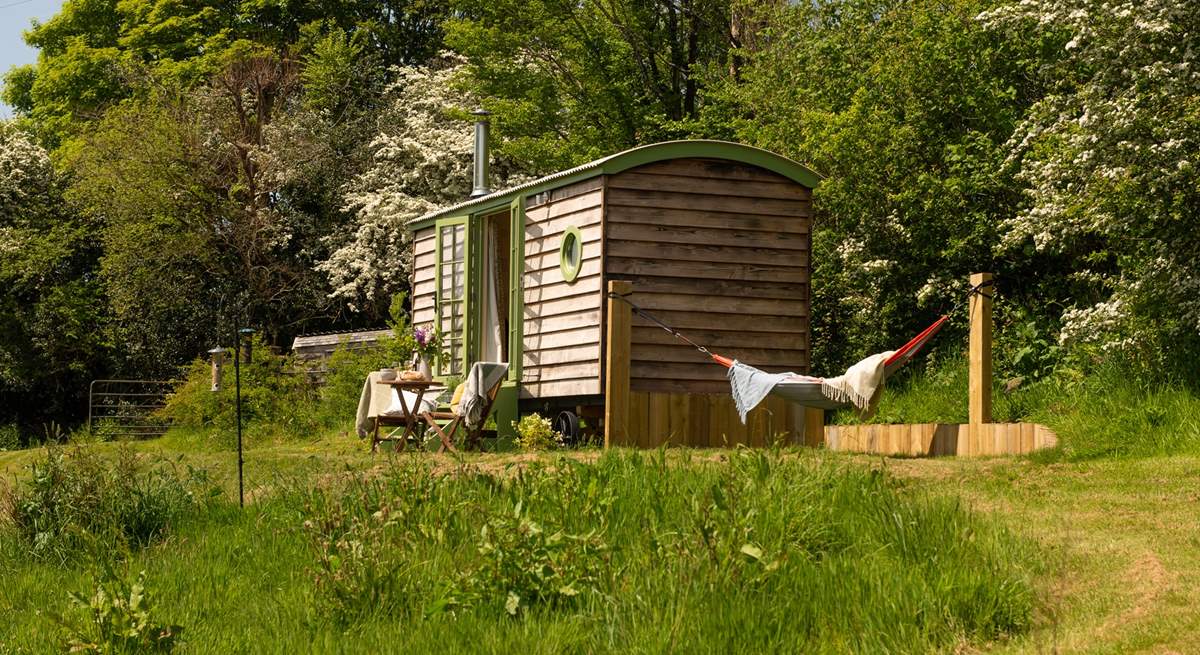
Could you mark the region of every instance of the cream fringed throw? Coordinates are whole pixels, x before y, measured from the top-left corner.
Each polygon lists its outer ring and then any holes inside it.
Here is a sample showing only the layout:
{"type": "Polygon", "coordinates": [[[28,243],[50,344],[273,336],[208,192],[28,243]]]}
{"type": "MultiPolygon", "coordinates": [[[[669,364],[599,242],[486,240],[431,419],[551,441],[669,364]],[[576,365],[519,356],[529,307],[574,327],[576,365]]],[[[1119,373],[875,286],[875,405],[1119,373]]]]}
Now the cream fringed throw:
{"type": "Polygon", "coordinates": [[[883,387],[885,362],[895,351],[887,351],[866,358],[853,365],[841,376],[822,379],[822,393],[834,401],[850,403],[860,411],[867,411],[871,406],[877,393],[883,387]]]}

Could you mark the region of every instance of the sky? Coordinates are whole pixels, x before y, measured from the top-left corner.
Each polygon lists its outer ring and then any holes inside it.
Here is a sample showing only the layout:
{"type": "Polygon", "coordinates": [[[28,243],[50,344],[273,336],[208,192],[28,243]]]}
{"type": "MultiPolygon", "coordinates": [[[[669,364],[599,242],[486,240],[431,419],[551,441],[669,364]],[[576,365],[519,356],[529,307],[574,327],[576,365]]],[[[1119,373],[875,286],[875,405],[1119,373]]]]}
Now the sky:
{"type": "MultiPolygon", "coordinates": [[[[37,19],[43,22],[57,13],[62,4],[62,0],[0,0],[0,73],[7,72],[11,67],[35,62],[37,52],[25,44],[21,34],[29,28],[33,19],[37,19]]],[[[0,102],[0,118],[9,118],[12,114],[12,109],[0,102]]]]}

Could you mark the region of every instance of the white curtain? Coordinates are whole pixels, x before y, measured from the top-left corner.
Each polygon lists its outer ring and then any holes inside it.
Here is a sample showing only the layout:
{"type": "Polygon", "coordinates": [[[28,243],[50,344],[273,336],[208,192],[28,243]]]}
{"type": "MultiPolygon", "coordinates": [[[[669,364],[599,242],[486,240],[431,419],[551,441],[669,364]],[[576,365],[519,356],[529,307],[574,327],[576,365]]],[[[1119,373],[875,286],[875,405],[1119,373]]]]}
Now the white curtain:
{"type": "Polygon", "coordinates": [[[495,232],[497,227],[495,221],[488,221],[486,226],[483,253],[483,282],[484,290],[483,301],[481,361],[492,362],[502,361],[502,352],[503,336],[497,302],[496,285],[501,278],[497,267],[499,259],[497,250],[498,242],[495,232]]]}

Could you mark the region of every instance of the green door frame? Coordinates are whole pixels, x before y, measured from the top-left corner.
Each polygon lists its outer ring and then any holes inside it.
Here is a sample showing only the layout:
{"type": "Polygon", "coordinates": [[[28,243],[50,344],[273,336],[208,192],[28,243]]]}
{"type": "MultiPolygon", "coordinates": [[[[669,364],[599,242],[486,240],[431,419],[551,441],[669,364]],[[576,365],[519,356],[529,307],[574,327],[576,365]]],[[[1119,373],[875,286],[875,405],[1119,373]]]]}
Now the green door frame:
{"type": "Polygon", "coordinates": [[[523,283],[523,276],[525,264],[524,232],[525,228],[525,213],[524,196],[520,195],[511,202],[510,211],[511,226],[510,231],[509,282],[510,287],[509,300],[509,346],[508,350],[510,363],[508,380],[516,384],[520,384],[523,360],[523,322],[524,318],[523,283]]]}

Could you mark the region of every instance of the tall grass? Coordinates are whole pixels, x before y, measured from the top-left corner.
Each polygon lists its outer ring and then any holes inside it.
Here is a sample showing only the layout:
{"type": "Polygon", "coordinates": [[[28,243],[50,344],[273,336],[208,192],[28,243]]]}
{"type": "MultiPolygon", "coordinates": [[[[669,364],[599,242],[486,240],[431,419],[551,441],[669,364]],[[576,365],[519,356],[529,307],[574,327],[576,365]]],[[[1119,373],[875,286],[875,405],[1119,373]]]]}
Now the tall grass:
{"type": "Polygon", "coordinates": [[[1077,380],[1063,380],[1051,391],[1046,391],[1041,406],[1030,412],[1030,418],[1053,428],[1060,437],[1061,451],[1052,455],[1072,460],[1119,457],[1144,457],[1174,455],[1200,455],[1200,395],[1187,384],[1176,381],[1151,381],[1133,376],[1114,366],[1077,380]]]}
{"type": "Polygon", "coordinates": [[[20,485],[5,484],[0,490],[0,512],[8,527],[0,539],[0,554],[9,560],[34,559],[63,564],[95,551],[113,552],[146,546],[165,535],[174,523],[197,506],[208,502],[217,493],[204,473],[189,469],[184,473],[174,468],[171,462],[146,463],[127,448],[119,449],[115,458],[100,458],[81,445],[68,449],[48,448],[44,459],[32,463],[30,476],[20,485]]]}
{"type": "MultiPolygon", "coordinates": [[[[605,454],[593,465],[560,458],[520,469],[485,471],[466,466],[440,472],[422,459],[400,460],[384,472],[281,483],[281,491],[240,513],[228,506],[209,508],[178,530],[176,541],[133,554],[132,570],[145,569],[161,615],[183,626],[190,652],[925,652],[987,642],[1027,629],[1035,602],[1029,581],[1040,560],[1034,548],[948,500],[904,490],[885,473],[833,463],[816,455],[739,451],[709,460],[662,453],[605,454]]],[[[18,570],[0,592],[0,604],[15,608],[0,643],[42,651],[53,633],[32,609],[61,606],[61,589],[79,586],[80,572],[33,567],[18,570]]]]}

